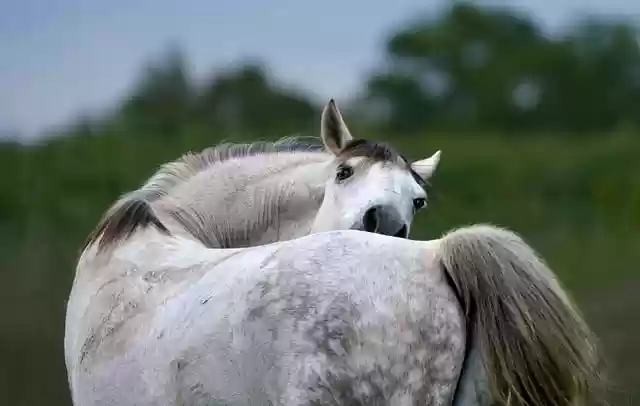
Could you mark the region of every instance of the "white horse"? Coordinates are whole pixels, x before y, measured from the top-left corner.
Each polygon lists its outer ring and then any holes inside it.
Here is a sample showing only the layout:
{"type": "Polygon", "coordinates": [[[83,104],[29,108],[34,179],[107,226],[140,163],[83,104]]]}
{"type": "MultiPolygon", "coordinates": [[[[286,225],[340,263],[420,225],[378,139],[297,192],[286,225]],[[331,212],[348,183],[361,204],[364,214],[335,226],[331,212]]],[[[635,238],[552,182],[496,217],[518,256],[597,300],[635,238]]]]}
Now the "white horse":
{"type": "Polygon", "coordinates": [[[140,188],[123,196],[106,214],[88,243],[102,236],[100,244],[106,245],[119,235],[133,233],[138,226],[154,224],[172,235],[193,235],[209,248],[235,248],[259,245],[308,235],[312,231],[360,229],[407,238],[415,211],[426,205],[426,183],[439,164],[440,150],[428,158],[411,163],[386,144],[353,138],[333,100],[325,107],[321,119],[321,143],[317,139],[287,138],[276,143],[223,144],[196,154],[187,154],[177,161],[166,164],[140,188]]]}
{"type": "Polygon", "coordinates": [[[415,209],[424,205],[426,195],[420,184],[434,172],[439,155],[411,164],[385,145],[353,140],[332,102],[323,113],[322,137],[326,152],[287,142],[260,146],[255,154],[251,147],[227,147],[187,157],[160,170],[144,187],[119,199],[92,234],[79,261],[67,311],[65,353],[72,395],[75,405],[193,405],[452,404],[572,405],[588,399],[597,383],[595,346],[590,332],[549,271],[528,246],[510,232],[488,227],[462,229],[435,241],[419,242],[355,231],[326,232],[295,238],[312,232],[353,228],[406,237],[415,209]]]}
{"type": "MultiPolygon", "coordinates": [[[[110,208],[85,244],[85,248],[97,244],[100,253],[108,246],[150,225],[167,235],[195,238],[208,248],[221,248],[251,246],[298,237],[314,231],[347,229],[351,228],[404,237],[408,236],[414,213],[426,205],[426,182],[438,165],[440,150],[429,158],[410,163],[387,145],[353,138],[332,99],[323,112],[321,122],[321,143],[314,139],[288,138],[275,143],[224,144],[197,154],[189,154],[163,167],[142,187],[125,195],[110,208]]],[[[79,266],[69,304],[67,327],[75,322],[73,302],[87,300],[95,292],[77,287],[85,274],[79,266]]]]}

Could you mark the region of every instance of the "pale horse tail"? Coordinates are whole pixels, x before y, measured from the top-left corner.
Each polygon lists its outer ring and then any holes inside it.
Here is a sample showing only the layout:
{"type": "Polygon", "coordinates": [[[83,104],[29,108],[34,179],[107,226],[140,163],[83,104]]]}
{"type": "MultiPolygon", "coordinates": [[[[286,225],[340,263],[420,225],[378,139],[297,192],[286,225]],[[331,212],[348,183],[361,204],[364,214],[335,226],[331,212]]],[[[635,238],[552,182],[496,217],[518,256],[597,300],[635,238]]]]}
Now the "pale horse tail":
{"type": "Polygon", "coordinates": [[[441,241],[439,260],[455,289],[466,315],[467,329],[467,354],[453,405],[515,405],[538,406],[581,405],[595,403],[602,395],[596,339],[550,270],[529,245],[513,232],[487,225],[476,225],[455,230],[444,235],[441,241]]]}

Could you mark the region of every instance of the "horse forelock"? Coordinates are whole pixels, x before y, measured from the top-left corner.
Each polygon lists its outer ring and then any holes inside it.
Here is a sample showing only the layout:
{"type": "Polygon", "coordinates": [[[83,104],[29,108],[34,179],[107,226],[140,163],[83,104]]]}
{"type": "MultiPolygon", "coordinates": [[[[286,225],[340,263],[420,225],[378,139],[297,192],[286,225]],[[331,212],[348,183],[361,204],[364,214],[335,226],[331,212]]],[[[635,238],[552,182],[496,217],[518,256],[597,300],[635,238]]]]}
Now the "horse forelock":
{"type": "Polygon", "coordinates": [[[338,158],[344,160],[354,157],[362,157],[370,160],[373,162],[386,162],[396,164],[408,171],[414,179],[422,188],[426,189],[429,183],[412,169],[410,161],[387,143],[373,141],[362,139],[353,139],[344,146],[338,158]]]}

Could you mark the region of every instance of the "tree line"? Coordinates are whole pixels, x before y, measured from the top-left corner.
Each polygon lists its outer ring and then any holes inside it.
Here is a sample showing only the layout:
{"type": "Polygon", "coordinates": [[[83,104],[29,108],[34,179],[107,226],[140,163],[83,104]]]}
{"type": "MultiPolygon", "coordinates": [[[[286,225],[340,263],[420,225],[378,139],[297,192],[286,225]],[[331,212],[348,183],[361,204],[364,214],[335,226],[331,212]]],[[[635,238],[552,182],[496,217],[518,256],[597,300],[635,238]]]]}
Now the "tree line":
{"type": "MultiPolygon", "coordinates": [[[[419,18],[406,24],[389,36],[384,50],[385,62],[364,79],[358,97],[350,101],[347,110],[360,122],[395,132],[411,133],[433,128],[445,130],[492,130],[513,133],[544,131],[567,133],[583,133],[609,131],[621,126],[636,127],[640,120],[640,37],[636,25],[626,21],[591,17],[583,19],[568,27],[562,35],[548,35],[529,15],[507,8],[482,7],[466,2],[457,2],[437,16],[419,18]]],[[[140,134],[167,136],[183,130],[197,128],[207,130],[259,133],[306,130],[316,122],[318,108],[307,95],[276,85],[260,63],[247,63],[213,75],[208,80],[197,82],[188,75],[188,58],[178,49],[171,49],[147,68],[124,102],[110,115],[99,120],[102,124],[136,130],[140,134]]],[[[94,122],[86,120],[75,126],[75,132],[89,132],[94,122]]]]}

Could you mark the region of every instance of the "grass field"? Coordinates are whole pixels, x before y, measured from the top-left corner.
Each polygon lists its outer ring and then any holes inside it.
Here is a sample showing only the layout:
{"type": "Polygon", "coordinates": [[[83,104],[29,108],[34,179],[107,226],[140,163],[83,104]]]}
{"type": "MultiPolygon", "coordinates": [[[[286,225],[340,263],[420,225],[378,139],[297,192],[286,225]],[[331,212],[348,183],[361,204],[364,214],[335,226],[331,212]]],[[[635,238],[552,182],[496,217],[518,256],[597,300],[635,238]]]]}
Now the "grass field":
{"type": "MultiPolygon", "coordinates": [[[[640,310],[640,296],[636,294],[640,281],[640,133],[613,133],[602,137],[578,138],[545,135],[522,138],[483,134],[430,134],[385,138],[407,155],[415,159],[442,149],[441,164],[432,183],[428,210],[418,216],[412,238],[431,238],[453,227],[473,223],[486,222],[508,227],[519,233],[543,255],[578,302],[601,338],[611,366],[611,375],[619,390],[611,399],[613,406],[640,403],[640,374],[635,367],[640,361],[640,326],[637,315],[640,310]]],[[[222,138],[187,130],[182,136],[161,140],[150,137],[106,133],[99,137],[66,137],[38,146],[0,145],[0,169],[5,172],[0,190],[0,254],[5,281],[0,286],[0,351],[5,364],[0,381],[3,405],[68,405],[66,374],[62,358],[62,338],[65,302],[73,275],[74,263],[82,242],[103,211],[120,193],[135,187],[145,180],[157,166],[189,150],[196,150],[218,143],[222,138]]],[[[254,139],[247,135],[241,137],[225,136],[224,139],[254,139]]]]}

